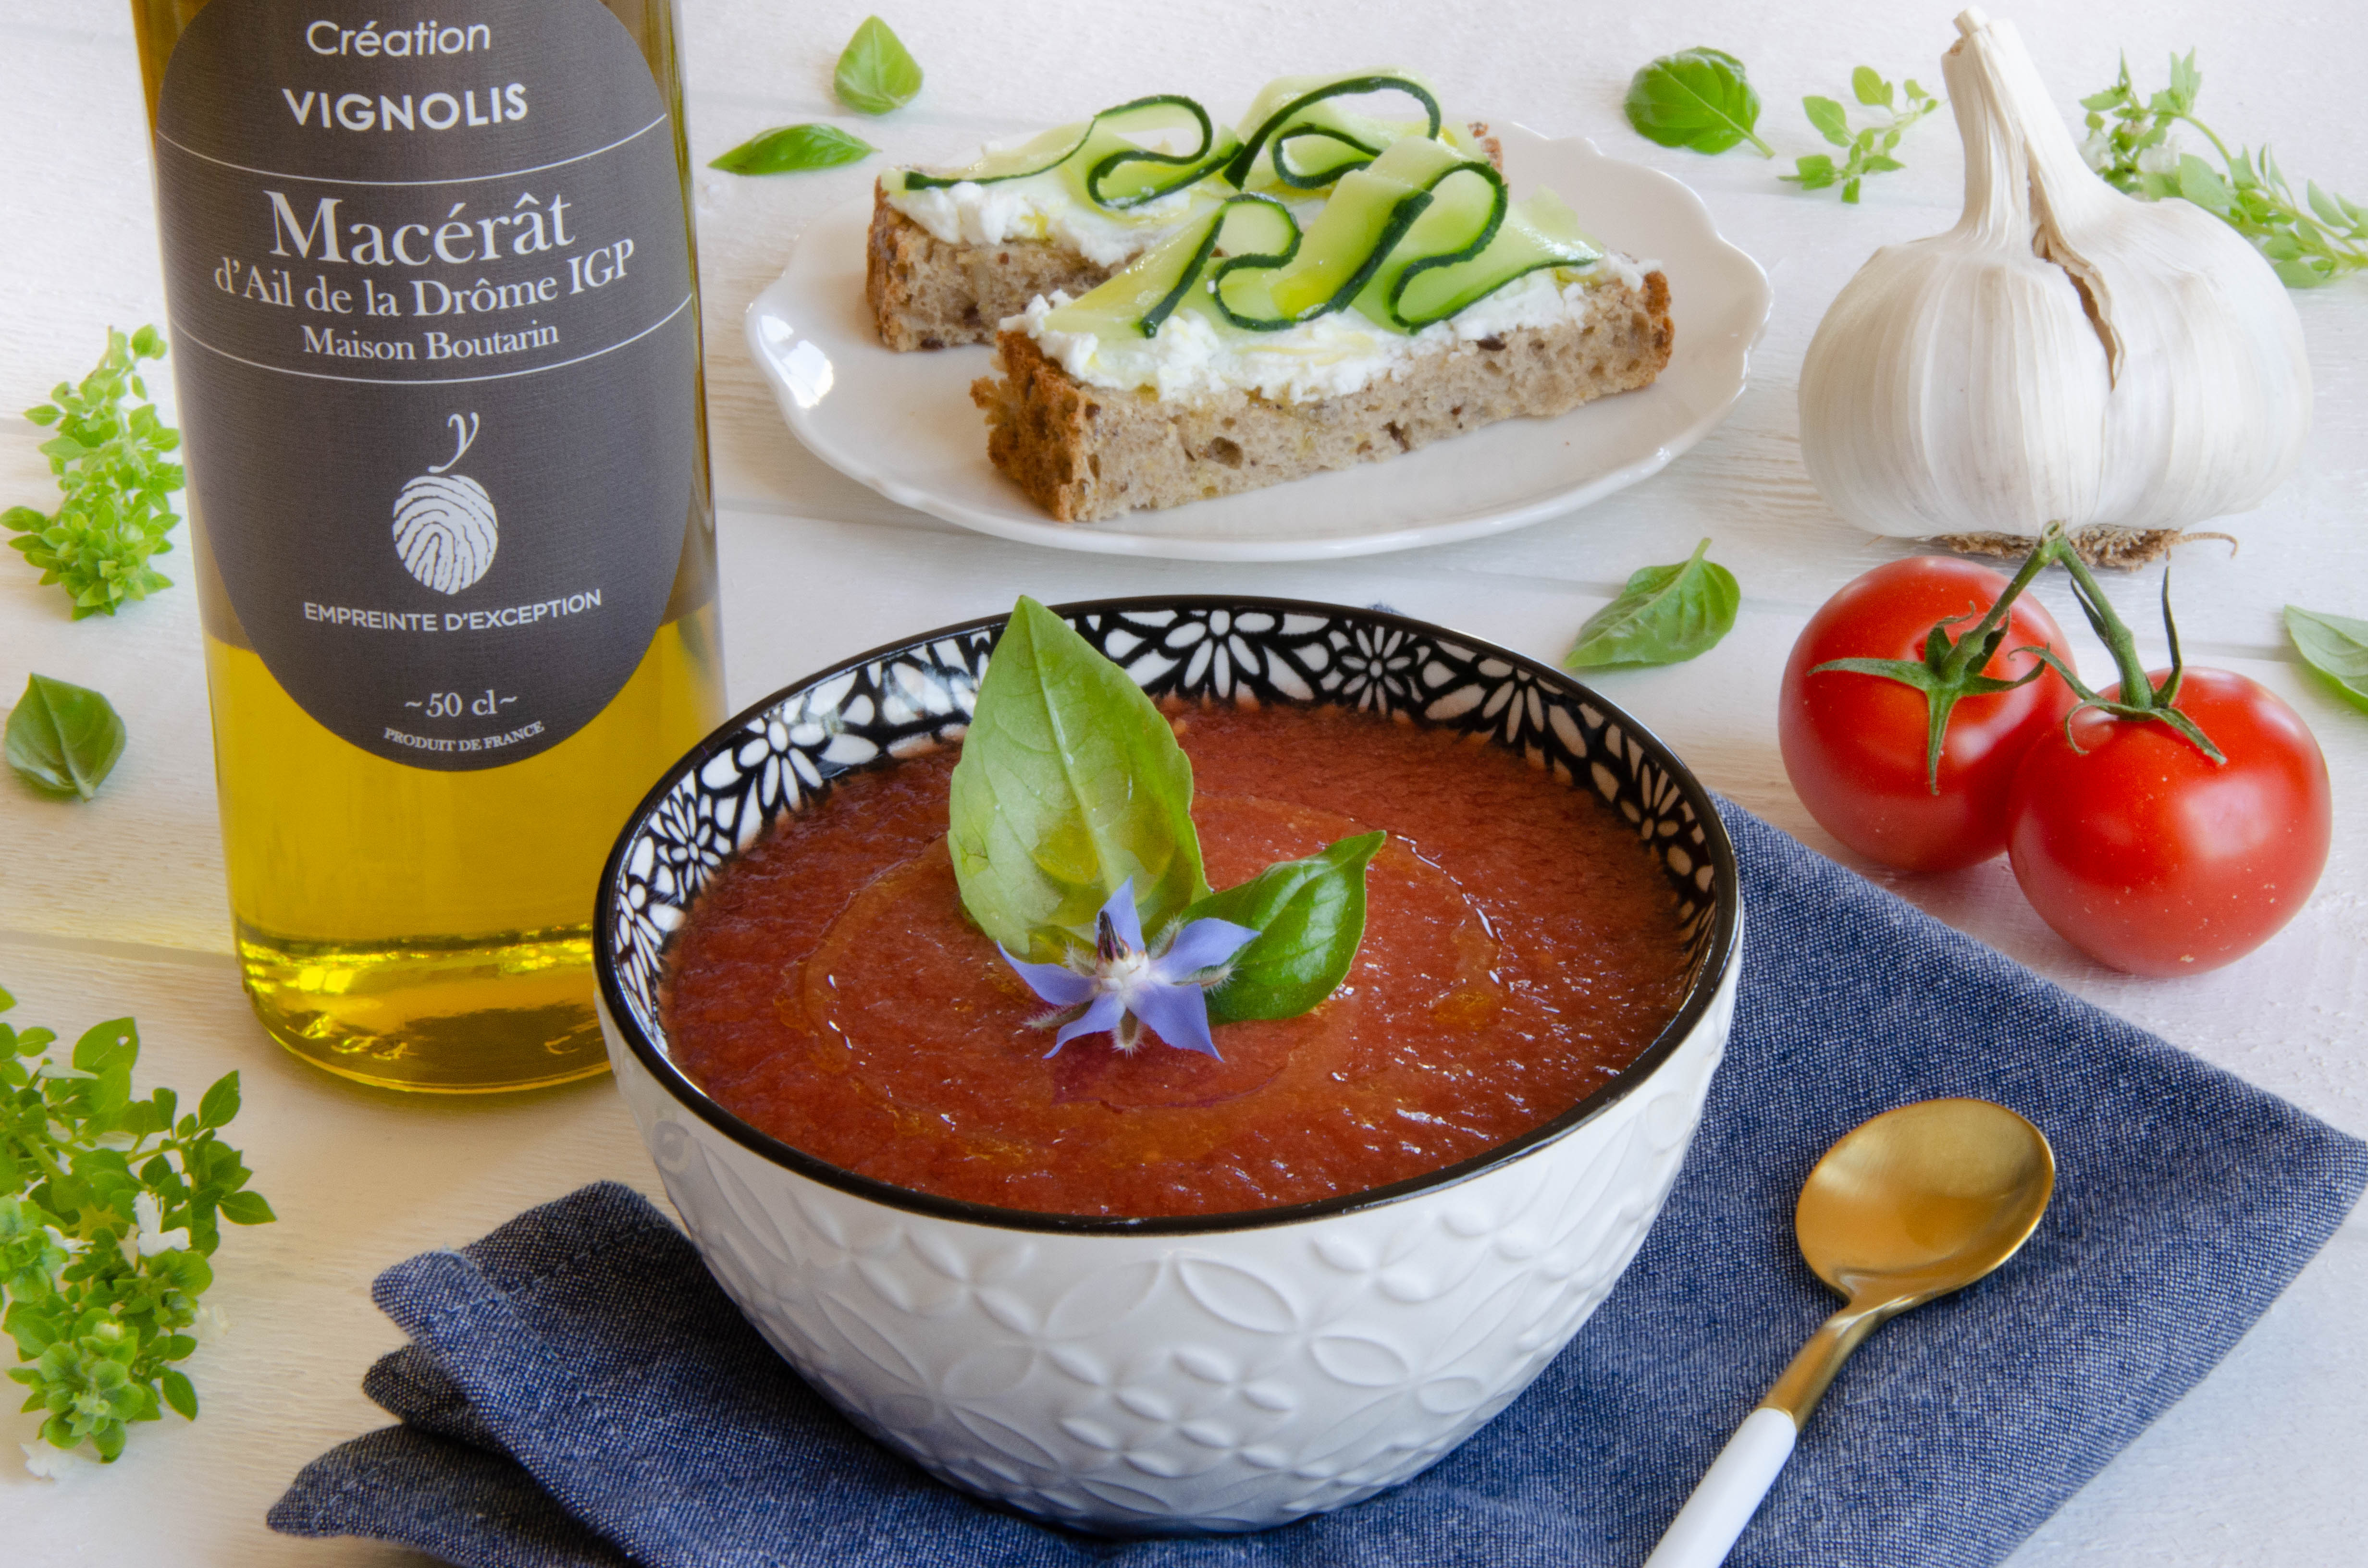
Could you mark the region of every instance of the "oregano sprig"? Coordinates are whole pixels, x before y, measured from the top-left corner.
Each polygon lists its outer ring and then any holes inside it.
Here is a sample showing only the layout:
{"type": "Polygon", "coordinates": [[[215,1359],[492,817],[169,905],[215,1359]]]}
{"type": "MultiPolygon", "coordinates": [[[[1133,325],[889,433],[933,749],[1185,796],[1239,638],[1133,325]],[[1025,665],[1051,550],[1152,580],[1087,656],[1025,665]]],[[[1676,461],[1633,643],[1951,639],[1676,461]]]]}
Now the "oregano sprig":
{"type": "Polygon", "coordinates": [[[179,446],[179,433],[161,423],[136,367],[142,360],[162,358],[166,347],[154,326],[144,326],[129,336],[110,327],[108,347],[97,366],[78,383],[59,382],[50,402],[25,412],[27,420],[57,432],[40,447],[64,495],[57,511],[50,516],[22,505],[0,513],[0,525],[20,536],[8,541],[42,573],[41,583],[60,583],[72,599],[74,619],[115,612],[120,604],[172,585],[148,564],[151,558],[172,549],[166,536],[176,522],[166,497],[184,485],[183,468],[165,457],[179,446]],[[126,393],[143,401],[127,411],[126,393]]]}
{"type": "Polygon", "coordinates": [[[2230,147],[2194,114],[2202,79],[2192,50],[2185,57],[2171,56],[2169,86],[2144,98],[2135,92],[2124,55],[2114,85],[2082,99],[2089,136],[2081,150],[2089,165],[2114,187],[2146,200],[2180,197],[2220,218],[2254,244],[2289,288],[2315,288],[2368,267],[2368,210],[2306,179],[2305,199],[2298,201],[2270,148],[2230,147]],[[2171,138],[2182,121],[2205,137],[2223,164],[2217,171],[2203,157],[2180,150],[2171,138]]]}
{"type": "Polygon", "coordinates": [[[1841,162],[1824,153],[1796,158],[1796,173],[1778,177],[1799,184],[1804,191],[1839,185],[1843,202],[1858,203],[1863,179],[1870,175],[1899,169],[1905,165],[1892,155],[1905,132],[1942,103],[1910,77],[1897,87],[1871,68],[1861,64],[1852,72],[1852,93],[1861,106],[1882,112],[1881,120],[1853,130],[1843,104],[1833,98],[1813,96],[1803,98],[1804,114],[1827,142],[1843,150],[1841,162]],[[1905,102],[1900,102],[1900,87],[1904,87],[1905,102]]]}
{"type": "MultiPolygon", "coordinates": [[[[236,1071],[210,1086],[193,1112],[181,1112],[174,1091],[160,1086],[134,1099],[131,1076],[140,1046],[135,1021],[124,1017],[91,1027],[61,1062],[54,1030],[0,1024],[0,1329],[15,1341],[21,1363],[7,1374],[31,1390],[23,1408],[42,1413],[41,1438],[58,1449],[73,1450],[87,1441],[104,1461],[120,1456],[132,1423],[160,1419],[164,1407],[194,1420],[199,1407],[195,1387],[176,1364],[192,1355],[211,1315],[198,1301],[211,1283],[221,1220],[249,1226],[276,1219],[268,1202],[246,1187],[250,1173],[219,1132],[241,1108],[236,1071]]],[[[12,1009],[15,998],[0,989],[0,1013],[12,1009]]]]}

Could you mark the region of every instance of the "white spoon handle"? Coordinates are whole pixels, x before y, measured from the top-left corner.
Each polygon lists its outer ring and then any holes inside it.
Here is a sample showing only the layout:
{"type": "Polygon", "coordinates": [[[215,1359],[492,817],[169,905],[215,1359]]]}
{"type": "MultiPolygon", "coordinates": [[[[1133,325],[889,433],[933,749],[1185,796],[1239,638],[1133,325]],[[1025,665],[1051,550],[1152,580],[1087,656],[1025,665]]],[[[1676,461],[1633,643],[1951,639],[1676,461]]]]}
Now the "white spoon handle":
{"type": "Polygon", "coordinates": [[[1762,1405],[1751,1414],[1728,1441],[1668,1528],[1643,1568],[1715,1568],[1724,1562],[1792,1453],[1799,1430],[1789,1413],[1762,1405]]]}

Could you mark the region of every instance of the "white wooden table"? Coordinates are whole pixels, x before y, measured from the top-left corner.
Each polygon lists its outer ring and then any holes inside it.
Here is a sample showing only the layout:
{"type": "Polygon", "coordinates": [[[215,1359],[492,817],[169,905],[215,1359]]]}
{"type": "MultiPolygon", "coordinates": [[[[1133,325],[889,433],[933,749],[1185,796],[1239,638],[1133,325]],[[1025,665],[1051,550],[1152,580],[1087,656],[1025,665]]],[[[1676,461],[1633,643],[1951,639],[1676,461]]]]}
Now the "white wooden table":
{"type": "MultiPolygon", "coordinates": [[[[1793,389],[1804,348],[1827,301],[1872,248],[1953,222],[1962,165],[1945,115],[1918,129],[1856,210],[1774,180],[1816,139],[1797,108],[1804,92],[1843,97],[1855,62],[1936,85],[1954,3],[1838,0],[1815,7],[1694,0],[1658,8],[1561,0],[1459,7],[1354,0],[1133,6],[910,0],[891,19],[929,74],[915,106],[857,128],[894,160],[941,159],[1143,90],[1188,90],[1226,113],[1271,74],[1400,62],[1429,73],[1450,108],[1574,134],[1686,178],[1774,279],[1777,305],[1748,392],[1725,425],[1661,475],[1583,512],[1468,545],[1328,564],[1234,566],[1133,562],[1033,549],[973,537],[884,502],[809,458],[785,431],[742,347],[738,318],[803,221],[861,190],[883,164],[753,182],[702,171],[698,200],[733,704],[892,635],[1040,598],[1214,589],[1388,604],[1551,658],[1634,567],[1679,559],[1706,532],[1747,592],[1736,632],[1696,664],[1603,680],[1718,789],[1840,859],[1785,783],[1770,720],[1782,660],[1806,613],[1844,581],[1898,551],[1842,524],[1810,486],[1798,457],[1793,389]],[[1618,109],[1627,75],[1651,55],[1705,41],[1744,57],[1769,104],[1761,124],[1788,162],[1662,151],[1632,134],[1618,109]]],[[[192,1363],[204,1416],[140,1428],[120,1463],[44,1483],[16,1462],[30,1418],[0,1415],[0,1555],[8,1561],[303,1563],[417,1561],[380,1547],[281,1540],[261,1516],[305,1459],[383,1420],[358,1392],[361,1369],[399,1338],[367,1299],[372,1275],[416,1250],[466,1242],[518,1210],[603,1176],[659,1190],[625,1113],[604,1082],[479,1104],[405,1098],[347,1085],[273,1051],[245,1009],[229,952],[197,619],[185,548],[159,562],[181,585],[116,618],[70,623],[63,598],[10,559],[0,563],[0,702],[33,670],[106,689],[127,718],[131,747],[95,804],[46,803],[0,778],[0,980],[21,999],[12,1021],[72,1030],[130,1011],[143,1028],[142,1079],[193,1091],[233,1065],[244,1070],[246,1109],[233,1129],[282,1222],[228,1235],[214,1263],[232,1332],[192,1363]]],[[[2305,466],[2261,510],[2236,521],[2242,553],[2191,550],[2178,574],[2190,658],[2241,670],[2283,694],[2314,725],[2334,768],[2339,803],[2335,852],[2313,904],[2261,952],[2223,971],[2166,983],[2100,971],[2053,936],[2021,901],[2003,860],[1948,878],[1879,878],[1938,915],[2094,1000],[2357,1133],[2368,1133],[2368,720],[2319,689],[2283,643],[2282,603],[2368,616],[2368,280],[2298,298],[2317,382],[2317,425],[2305,466]]],[[[2021,1549],[2019,1566],[2354,1562],[2368,1532],[2368,1221],[2357,1215],[2225,1364],[2021,1549]]],[[[0,410],[24,408],[94,360],[104,326],[163,319],[143,119],[126,6],[0,2],[0,410]]],[[[2368,11],[2276,0],[2248,9],[2181,0],[2138,8],[2025,6],[2020,20],[2060,105],[2109,83],[2123,48],[2150,90],[2169,51],[2200,47],[2205,116],[2225,134],[2277,143],[2290,170],[2368,196],[2368,121],[2355,107],[2368,11]]],[[[685,0],[692,142],[702,159],[771,124],[848,117],[828,97],[835,54],[872,1],[685,0]]],[[[0,417],[0,505],[39,501],[51,488],[31,426],[0,417]]],[[[2113,589],[2144,629],[2156,585],[2151,572],[2113,589]]],[[[2054,584],[2044,594],[2067,628],[2079,619],[2054,584]]],[[[2110,666],[2083,638],[2090,676],[2110,666]]]]}

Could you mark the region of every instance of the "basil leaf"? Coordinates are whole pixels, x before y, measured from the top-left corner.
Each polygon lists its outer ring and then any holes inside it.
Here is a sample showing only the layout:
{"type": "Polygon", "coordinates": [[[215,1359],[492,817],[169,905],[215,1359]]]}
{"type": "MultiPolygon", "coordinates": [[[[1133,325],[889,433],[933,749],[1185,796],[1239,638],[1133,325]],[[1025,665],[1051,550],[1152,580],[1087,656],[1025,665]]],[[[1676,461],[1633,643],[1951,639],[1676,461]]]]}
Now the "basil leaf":
{"type": "Polygon", "coordinates": [[[1739,60],[1720,51],[1700,46],[1656,59],[1640,69],[1632,80],[1623,108],[1630,122],[1638,132],[1659,145],[1688,148],[1707,153],[1719,153],[1748,139],[1766,156],[1773,157],[1773,149],[1753,131],[1761,106],[1739,60]]]}
{"type": "Polygon", "coordinates": [[[1101,656],[1059,616],[1023,596],[994,650],[951,787],[949,846],[965,908],[988,936],[1012,953],[1033,961],[1052,960],[1091,931],[1100,906],[1131,878],[1144,931],[1154,936],[1208,892],[1191,815],[1192,771],[1166,717],[1123,671],[1101,656]]]}
{"type": "Polygon", "coordinates": [[[97,691],[36,674],[29,676],[25,693],[8,716],[5,734],[5,757],[9,766],[38,791],[56,797],[91,799],[122,754],[127,737],[122,720],[106,698],[97,691]]]}
{"type": "Polygon", "coordinates": [[[837,62],[834,86],[838,98],[849,108],[873,116],[886,113],[909,102],[919,91],[924,78],[920,68],[892,29],[878,16],[870,17],[859,27],[837,62]]]}
{"type": "Polygon", "coordinates": [[[1620,595],[1584,623],[1563,664],[1569,669],[1668,665],[1691,659],[1713,646],[1732,629],[1740,603],[1739,585],[1731,572],[1704,559],[1711,541],[1705,538],[1687,562],[1643,569],[1631,575],[1620,595]]]}
{"type": "Polygon", "coordinates": [[[760,134],[711,161],[710,167],[742,175],[762,175],[830,168],[859,161],[877,150],[858,137],[827,124],[811,123],[775,129],[760,134]]]}
{"type": "Polygon", "coordinates": [[[2368,620],[2308,611],[2288,605],[2283,614],[2289,636],[2307,665],[2329,679],[2355,705],[2368,710],[2368,620]]]}
{"type": "Polygon", "coordinates": [[[1336,989],[1347,974],[1361,939],[1366,914],[1366,868],[1388,835],[1377,831],[1338,841],[1313,857],[1271,866],[1252,880],[1203,899],[1186,912],[1186,921],[1213,916],[1253,928],[1260,933],[1235,953],[1228,978],[1207,994],[1211,1023],[1294,1017],[1312,1009],[1336,989]]]}

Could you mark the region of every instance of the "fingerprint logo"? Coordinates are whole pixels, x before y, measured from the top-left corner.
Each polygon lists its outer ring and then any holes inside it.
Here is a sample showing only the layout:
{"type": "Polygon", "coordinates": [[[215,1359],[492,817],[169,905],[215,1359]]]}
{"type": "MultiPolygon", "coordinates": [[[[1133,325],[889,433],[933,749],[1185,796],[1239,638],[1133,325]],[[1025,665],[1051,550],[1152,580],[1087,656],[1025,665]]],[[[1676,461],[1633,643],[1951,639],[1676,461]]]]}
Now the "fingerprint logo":
{"type": "Polygon", "coordinates": [[[410,574],[424,585],[450,596],[478,581],[491,566],[498,545],[497,516],[489,494],[475,480],[448,472],[459,462],[478,434],[478,415],[450,415],[457,444],[453,458],[404,483],[396,500],[393,515],[393,538],[398,555],[410,574]]]}

